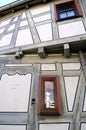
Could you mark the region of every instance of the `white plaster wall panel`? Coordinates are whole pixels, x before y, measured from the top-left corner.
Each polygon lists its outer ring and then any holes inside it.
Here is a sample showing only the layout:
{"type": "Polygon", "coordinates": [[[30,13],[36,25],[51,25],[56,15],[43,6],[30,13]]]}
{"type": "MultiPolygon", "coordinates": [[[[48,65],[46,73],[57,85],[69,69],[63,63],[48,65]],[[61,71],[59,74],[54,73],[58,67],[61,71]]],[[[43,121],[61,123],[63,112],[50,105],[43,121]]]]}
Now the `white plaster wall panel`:
{"type": "Polygon", "coordinates": [[[1,30],[0,28],[0,34],[2,34],[5,29],[6,28],[2,28],[1,30]]]}
{"type": "Polygon", "coordinates": [[[40,22],[47,20],[50,20],[51,19],[51,15],[50,14],[46,14],[38,17],[33,18],[33,19],[35,23],[40,22]]]}
{"type": "Polygon", "coordinates": [[[11,67],[21,67],[32,66],[32,64],[7,64],[4,66],[11,67]]]}
{"type": "Polygon", "coordinates": [[[27,20],[25,20],[20,22],[20,27],[23,26],[29,25],[28,24],[27,20]]]}
{"type": "Polygon", "coordinates": [[[46,24],[42,25],[36,27],[37,30],[41,41],[43,42],[44,41],[52,40],[52,30],[51,23],[46,24]]]}
{"type": "Polygon", "coordinates": [[[81,130],[86,130],[86,123],[82,123],[81,126],[81,130]]]}
{"type": "Polygon", "coordinates": [[[79,63],[64,63],[62,64],[63,70],[79,70],[81,66],[81,64],[79,63]]]}
{"type": "Polygon", "coordinates": [[[18,17],[15,17],[13,21],[14,22],[16,22],[18,19],[18,17]]]}
{"type": "Polygon", "coordinates": [[[12,33],[9,34],[5,35],[4,35],[2,39],[0,41],[0,47],[2,47],[10,44],[12,36],[12,33]]]}
{"type": "Polygon", "coordinates": [[[14,46],[19,46],[32,44],[33,42],[30,30],[28,29],[24,29],[19,31],[17,36],[16,45],[14,46]]]}
{"type": "Polygon", "coordinates": [[[41,70],[55,70],[55,64],[42,64],[41,66],[41,70]]]}
{"type": "Polygon", "coordinates": [[[71,111],[73,110],[74,101],[77,88],[78,84],[79,77],[64,77],[65,85],[67,98],[68,106],[68,110],[71,111]]]}
{"type": "Polygon", "coordinates": [[[59,33],[59,37],[62,38],[64,38],[78,35],[85,34],[86,32],[82,21],[75,21],[77,22],[72,22],[63,24],[58,26],[59,33]]]}
{"type": "Polygon", "coordinates": [[[18,75],[18,74],[10,76],[6,74],[4,74],[1,79],[0,82],[0,111],[3,112],[27,112],[28,108],[29,98],[30,91],[31,79],[31,74],[23,75],[18,75]]]}
{"type": "Polygon", "coordinates": [[[40,124],[39,126],[39,130],[68,130],[69,128],[69,123],[61,123],[59,124],[40,124]]]}
{"type": "Polygon", "coordinates": [[[15,24],[14,24],[10,26],[8,30],[9,31],[13,30],[15,28],[15,24]]]}
{"type": "Polygon", "coordinates": [[[0,27],[5,25],[9,24],[9,23],[11,19],[7,19],[9,20],[2,21],[0,25],[0,27]]]}
{"type": "Polygon", "coordinates": [[[83,111],[86,111],[86,92],[85,94],[84,104],[83,111]]]}
{"type": "Polygon", "coordinates": [[[45,12],[50,11],[50,6],[49,5],[47,6],[41,6],[38,8],[34,8],[31,10],[31,14],[34,15],[40,14],[45,12]]]}
{"type": "Polygon", "coordinates": [[[0,125],[0,130],[26,130],[26,126],[20,125],[0,125]]]}
{"type": "Polygon", "coordinates": [[[26,18],[26,13],[24,13],[26,12],[22,13],[22,19],[26,18]]]}

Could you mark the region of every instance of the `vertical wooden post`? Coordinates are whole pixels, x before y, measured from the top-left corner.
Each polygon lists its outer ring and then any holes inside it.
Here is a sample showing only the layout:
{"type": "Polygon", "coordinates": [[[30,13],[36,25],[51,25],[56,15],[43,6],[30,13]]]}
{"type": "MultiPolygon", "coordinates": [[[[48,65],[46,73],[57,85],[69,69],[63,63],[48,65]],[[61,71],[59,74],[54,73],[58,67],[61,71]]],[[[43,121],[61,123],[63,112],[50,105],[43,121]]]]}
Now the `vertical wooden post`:
{"type": "Polygon", "coordinates": [[[85,78],[86,80],[86,62],[82,51],[79,51],[80,60],[82,65],[83,70],[84,72],[85,78]]]}

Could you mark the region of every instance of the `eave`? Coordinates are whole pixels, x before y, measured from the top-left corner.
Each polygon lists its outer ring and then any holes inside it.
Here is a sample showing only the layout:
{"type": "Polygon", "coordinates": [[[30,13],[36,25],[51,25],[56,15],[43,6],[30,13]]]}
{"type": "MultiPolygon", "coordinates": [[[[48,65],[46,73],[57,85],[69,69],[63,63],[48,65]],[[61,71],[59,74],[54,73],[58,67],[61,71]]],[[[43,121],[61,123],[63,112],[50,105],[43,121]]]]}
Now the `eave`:
{"type": "Polygon", "coordinates": [[[23,9],[27,8],[26,9],[31,7],[32,6],[39,4],[43,4],[48,2],[52,0],[19,0],[21,1],[17,1],[2,7],[0,7],[0,16],[2,16],[7,15],[7,14],[12,12],[13,13],[19,10],[23,9]]]}

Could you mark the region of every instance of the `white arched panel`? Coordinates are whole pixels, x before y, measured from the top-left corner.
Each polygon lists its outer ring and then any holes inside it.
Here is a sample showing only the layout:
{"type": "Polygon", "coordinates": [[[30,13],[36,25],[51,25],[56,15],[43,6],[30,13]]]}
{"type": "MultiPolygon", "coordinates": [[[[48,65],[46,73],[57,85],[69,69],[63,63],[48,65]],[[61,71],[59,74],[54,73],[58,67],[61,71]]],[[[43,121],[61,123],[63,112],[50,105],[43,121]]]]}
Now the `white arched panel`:
{"type": "Polygon", "coordinates": [[[14,75],[8,76],[10,75],[4,74],[1,79],[0,82],[0,111],[3,112],[27,112],[28,108],[29,98],[30,92],[31,78],[31,74],[23,75],[16,74],[14,75]]]}

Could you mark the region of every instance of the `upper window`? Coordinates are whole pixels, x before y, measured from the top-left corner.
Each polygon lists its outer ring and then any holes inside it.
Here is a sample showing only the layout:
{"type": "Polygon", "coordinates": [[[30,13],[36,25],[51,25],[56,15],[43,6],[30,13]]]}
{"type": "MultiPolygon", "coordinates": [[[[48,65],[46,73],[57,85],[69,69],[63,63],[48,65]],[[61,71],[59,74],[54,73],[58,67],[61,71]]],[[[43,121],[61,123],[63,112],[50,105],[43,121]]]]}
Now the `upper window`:
{"type": "Polygon", "coordinates": [[[77,17],[82,16],[82,14],[79,6],[77,0],[72,0],[69,2],[64,3],[56,5],[55,4],[55,9],[56,21],[61,20],[73,18],[77,17]]]}
{"type": "Polygon", "coordinates": [[[60,95],[59,80],[59,76],[54,75],[52,76],[48,75],[50,76],[41,75],[40,77],[39,75],[39,88],[38,103],[38,114],[45,115],[60,115],[61,113],[61,99],[60,95]]]}

